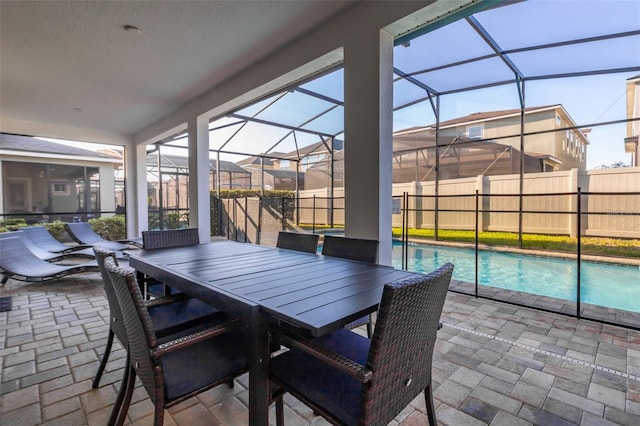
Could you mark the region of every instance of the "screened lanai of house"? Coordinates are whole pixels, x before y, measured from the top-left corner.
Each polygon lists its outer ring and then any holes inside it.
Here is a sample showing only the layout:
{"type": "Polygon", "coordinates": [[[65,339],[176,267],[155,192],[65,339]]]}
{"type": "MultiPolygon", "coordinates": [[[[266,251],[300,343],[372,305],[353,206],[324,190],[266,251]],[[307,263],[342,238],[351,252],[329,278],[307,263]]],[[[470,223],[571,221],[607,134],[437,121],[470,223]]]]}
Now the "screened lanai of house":
{"type": "MultiPolygon", "coordinates": [[[[527,145],[535,136],[545,132],[574,132],[583,139],[590,131],[591,145],[605,143],[620,151],[624,149],[624,139],[629,135],[619,130],[638,121],[637,115],[612,106],[625,91],[625,82],[640,73],[640,10],[637,2],[585,2],[576,7],[574,2],[554,2],[532,0],[524,2],[506,2],[445,25],[428,26],[425,30],[396,39],[394,52],[393,129],[398,134],[409,129],[423,129],[428,135],[408,146],[399,135],[394,138],[394,168],[397,173],[417,174],[406,170],[407,164],[423,169],[434,180],[440,161],[455,148],[472,152],[479,163],[470,174],[488,173],[501,167],[514,173],[545,171],[544,154],[527,145]],[[507,132],[489,137],[465,132],[452,133],[442,124],[460,117],[488,111],[511,111],[517,124],[507,132]],[[569,115],[552,128],[537,128],[525,111],[529,108],[561,104],[569,115]]],[[[282,160],[283,169],[304,171],[312,167],[331,177],[336,153],[349,144],[344,132],[344,72],[341,66],[296,86],[263,99],[213,120],[209,125],[211,158],[236,160],[247,155],[282,160]]],[[[577,166],[587,167],[584,154],[577,166]]]]}

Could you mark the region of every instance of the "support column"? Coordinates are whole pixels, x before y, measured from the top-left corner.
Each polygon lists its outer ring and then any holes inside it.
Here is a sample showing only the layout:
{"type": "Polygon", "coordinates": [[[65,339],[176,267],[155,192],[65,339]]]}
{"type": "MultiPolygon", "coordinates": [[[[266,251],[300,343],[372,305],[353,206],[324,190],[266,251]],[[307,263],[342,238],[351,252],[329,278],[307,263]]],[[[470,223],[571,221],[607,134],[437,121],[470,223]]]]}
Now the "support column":
{"type": "MultiPolygon", "coordinates": [[[[113,165],[99,166],[100,204],[100,211],[115,211],[115,199],[114,195],[115,191],[115,178],[113,165]]],[[[106,216],[113,216],[113,214],[109,214],[106,216]]]]}
{"type": "Polygon", "coordinates": [[[392,167],[393,37],[384,31],[360,34],[360,37],[352,39],[345,47],[344,73],[345,89],[345,217],[346,235],[350,237],[376,239],[380,242],[378,263],[387,265],[391,265],[392,183],[392,167]]]}
{"type": "Polygon", "coordinates": [[[148,229],[147,175],[146,170],[146,145],[142,144],[136,145],[130,144],[127,149],[125,155],[125,161],[126,173],[125,177],[126,195],[127,233],[127,237],[136,237],[141,235],[141,232],[148,229]]]}
{"type": "Polygon", "coordinates": [[[203,118],[198,118],[194,117],[188,121],[188,141],[189,163],[189,227],[198,227],[201,244],[211,241],[210,206],[209,173],[210,173],[209,154],[209,139],[208,120],[203,118]]]}

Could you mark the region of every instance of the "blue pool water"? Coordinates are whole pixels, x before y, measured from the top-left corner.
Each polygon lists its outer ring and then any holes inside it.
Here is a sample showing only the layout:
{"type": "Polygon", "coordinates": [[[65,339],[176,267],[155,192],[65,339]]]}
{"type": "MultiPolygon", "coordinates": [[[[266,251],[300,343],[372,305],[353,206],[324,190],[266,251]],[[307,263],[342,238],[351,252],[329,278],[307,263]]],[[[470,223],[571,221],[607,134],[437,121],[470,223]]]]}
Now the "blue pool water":
{"type": "MultiPolygon", "coordinates": [[[[544,257],[480,250],[478,257],[479,268],[478,279],[480,285],[496,287],[575,301],[577,289],[577,266],[575,260],[544,257]]],[[[640,312],[640,267],[636,266],[615,265],[583,261],[581,265],[581,302],[630,311],[640,312]]],[[[475,251],[471,249],[415,244],[410,244],[408,250],[408,270],[427,273],[447,262],[455,264],[453,279],[475,284],[475,251]]],[[[393,266],[399,269],[402,265],[402,248],[400,242],[394,242],[393,253],[393,266]]]]}

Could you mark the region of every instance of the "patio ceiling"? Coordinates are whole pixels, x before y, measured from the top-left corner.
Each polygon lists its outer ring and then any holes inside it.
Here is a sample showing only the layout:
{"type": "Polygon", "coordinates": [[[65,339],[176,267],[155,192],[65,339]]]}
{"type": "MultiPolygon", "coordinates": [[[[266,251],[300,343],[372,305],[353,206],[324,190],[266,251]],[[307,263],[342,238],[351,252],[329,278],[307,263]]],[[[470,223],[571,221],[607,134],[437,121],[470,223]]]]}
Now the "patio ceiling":
{"type": "Polygon", "coordinates": [[[0,94],[0,124],[12,121],[42,123],[52,127],[86,129],[85,134],[106,133],[125,136],[133,134],[175,111],[204,92],[294,40],[354,4],[353,0],[331,1],[109,1],[98,0],[87,2],[63,1],[4,1],[0,2],[0,94]],[[125,25],[136,26],[140,31],[125,31],[125,25]]]}
{"type": "MultiPolygon", "coordinates": [[[[397,40],[394,55],[395,78],[394,83],[394,129],[399,130],[405,122],[403,114],[418,104],[427,112],[418,126],[436,123],[433,96],[445,96],[503,86],[512,87],[512,108],[527,107],[521,83],[607,74],[620,75],[622,79],[640,73],[640,2],[618,0],[581,2],[578,8],[575,2],[556,2],[529,0],[492,8],[423,34],[413,34],[397,40]]],[[[228,153],[275,156],[279,153],[302,152],[304,147],[344,136],[343,72],[340,68],[211,122],[210,149],[228,153]]],[[[588,96],[589,88],[585,87],[583,95],[588,96]]]]}

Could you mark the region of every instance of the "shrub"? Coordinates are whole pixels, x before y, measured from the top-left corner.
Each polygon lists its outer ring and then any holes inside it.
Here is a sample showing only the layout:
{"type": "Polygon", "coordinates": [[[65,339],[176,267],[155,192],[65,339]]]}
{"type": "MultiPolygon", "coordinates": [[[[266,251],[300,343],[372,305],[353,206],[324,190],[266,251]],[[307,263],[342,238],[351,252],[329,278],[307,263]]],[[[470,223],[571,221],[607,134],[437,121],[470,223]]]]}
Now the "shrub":
{"type": "Polygon", "coordinates": [[[89,219],[89,222],[96,233],[98,234],[103,238],[110,240],[117,240],[126,238],[126,232],[125,215],[115,215],[117,216],[104,217],[89,219]]]}
{"type": "Polygon", "coordinates": [[[22,218],[16,218],[12,219],[8,219],[3,221],[0,221],[0,232],[6,232],[18,230],[19,228],[26,227],[27,225],[26,221],[22,218]]]}
{"type": "Polygon", "coordinates": [[[59,220],[55,220],[55,221],[43,224],[52,235],[57,239],[61,241],[63,240],[65,232],[65,222],[63,222],[59,220]]]}

